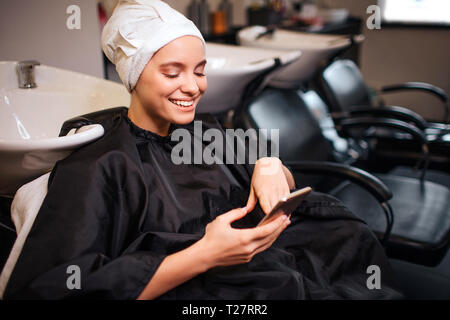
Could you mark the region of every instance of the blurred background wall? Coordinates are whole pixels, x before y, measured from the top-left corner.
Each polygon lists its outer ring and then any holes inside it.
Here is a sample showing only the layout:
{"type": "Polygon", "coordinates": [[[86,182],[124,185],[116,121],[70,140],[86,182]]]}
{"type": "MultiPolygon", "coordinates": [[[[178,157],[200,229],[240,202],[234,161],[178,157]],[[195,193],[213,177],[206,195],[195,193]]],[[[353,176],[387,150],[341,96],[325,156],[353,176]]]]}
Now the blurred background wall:
{"type": "Polygon", "coordinates": [[[100,30],[97,9],[97,2],[92,0],[0,0],[0,61],[15,61],[35,59],[44,64],[67,69],[103,78],[104,71],[100,40],[100,30]],[[65,23],[70,16],[65,10],[71,5],[79,5],[81,13],[81,29],[69,30],[65,23]]]}
{"type": "MultiPolygon", "coordinates": [[[[100,40],[100,28],[98,17],[96,0],[0,0],[0,60],[15,60],[36,59],[45,64],[68,69],[100,77],[104,74],[100,40]],[[65,22],[69,16],[66,12],[67,6],[77,4],[81,10],[81,30],[68,30],[65,22]]],[[[363,33],[367,37],[361,48],[360,55],[361,68],[366,81],[372,87],[377,88],[387,84],[408,81],[423,81],[438,85],[450,94],[450,28],[390,27],[384,27],[380,30],[368,30],[364,22],[363,33]]],[[[394,105],[406,105],[428,118],[440,119],[443,109],[430,107],[437,104],[436,99],[426,94],[410,93],[385,95],[387,103],[394,105]]],[[[318,4],[331,8],[347,8],[351,15],[361,17],[365,21],[369,15],[365,12],[369,5],[376,4],[376,0],[317,0],[318,4]]],[[[246,8],[256,0],[230,0],[233,4],[233,25],[243,26],[247,23],[246,8]]],[[[187,9],[191,0],[166,0],[169,4],[182,13],[187,14],[187,9]]],[[[109,14],[117,0],[100,0],[109,14]]],[[[216,10],[221,0],[208,0],[211,10],[216,10]]]]}
{"type": "MultiPolygon", "coordinates": [[[[361,70],[366,81],[371,87],[378,88],[384,85],[409,81],[421,81],[428,82],[442,88],[450,94],[450,40],[450,28],[396,27],[384,27],[380,30],[368,30],[364,22],[363,27],[363,33],[366,39],[361,47],[360,54],[361,70]]],[[[443,114],[442,108],[435,98],[427,94],[413,92],[406,94],[393,94],[385,95],[385,101],[392,105],[404,105],[430,119],[440,119],[443,114]]],[[[347,8],[352,16],[361,17],[364,21],[370,16],[366,12],[368,6],[378,4],[376,0],[319,0],[315,2],[323,7],[334,8],[347,8]]],[[[254,0],[231,0],[233,4],[233,21],[235,25],[245,25],[247,21],[245,10],[254,0]]],[[[178,10],[186,14],[190,0],[170,0],[171,5],[178,10]]],[[[218,7],[219,0],[208,0],[213,10],[218,7]]]]}
{"type": "MultiPolygon", "coordinates": [[[[383,27],[379,30],[370,30],[364,25],[363,33],[366,39],[361,48],[361,69],[367,83],[376,88],[389,84],[410,81],[423,81],[442,87],[450,95],[450,28],[396,27],[383,27]]],[[[442,108],[433,108],[437,100],[428,94],[411,93],[405,94],[390,94],[385,96],[386,103],[393,105],[406,105],[426,117],[439,120],[443,115],[442,108]]],[[[366,10],[369,5],[376,4],[375,0],[331,0],[323,1],[333,8],[343,7],[349,9],[351,15],[367,18],[366,10]]]]}

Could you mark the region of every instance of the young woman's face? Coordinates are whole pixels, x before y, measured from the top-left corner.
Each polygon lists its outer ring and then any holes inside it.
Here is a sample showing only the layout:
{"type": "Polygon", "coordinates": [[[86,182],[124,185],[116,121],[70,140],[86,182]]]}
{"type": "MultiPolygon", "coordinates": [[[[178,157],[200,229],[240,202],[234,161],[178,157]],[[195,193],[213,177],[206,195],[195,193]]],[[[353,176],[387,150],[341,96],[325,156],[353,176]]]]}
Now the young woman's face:
{"type": "MultiPolygon", "coordinates": [[[[138,99],[139,103],[147,118],[147,128],[151,123],[160,128],[171,123],[186,124],[193,121],[197,104],[207,88],[207,82],[205,74],[205,69],[206,61],[204,44],[199,38],[192,36],[184,36],[171,42],[159,50],[151,59],[144,69],[136,85],[134,93],[138,99]]],[[[139,119],[140,122],[145,119],[139,119]]]]}

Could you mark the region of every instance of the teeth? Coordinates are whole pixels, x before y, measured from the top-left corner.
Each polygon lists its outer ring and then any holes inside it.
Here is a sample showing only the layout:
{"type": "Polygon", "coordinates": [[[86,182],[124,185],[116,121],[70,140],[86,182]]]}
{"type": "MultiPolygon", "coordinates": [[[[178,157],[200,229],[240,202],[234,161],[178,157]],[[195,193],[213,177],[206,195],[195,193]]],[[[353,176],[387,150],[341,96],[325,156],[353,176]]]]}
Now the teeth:
{"type": "Polygon", "coordinates": [[[179,106],[188,107],[193,105],[194,101],[189,101],[173,100],[169,100],[173,103],[179,105],[179,106]]]}

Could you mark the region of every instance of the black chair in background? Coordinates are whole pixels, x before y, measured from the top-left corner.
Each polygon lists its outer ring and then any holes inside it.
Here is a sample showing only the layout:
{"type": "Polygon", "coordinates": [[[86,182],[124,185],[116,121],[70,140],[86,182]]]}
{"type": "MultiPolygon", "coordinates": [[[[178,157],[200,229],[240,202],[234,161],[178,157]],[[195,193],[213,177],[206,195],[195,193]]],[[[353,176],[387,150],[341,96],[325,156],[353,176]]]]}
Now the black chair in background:
{"type": "MultiPolygon", "coordinates": [[[[355,63],[349,60],[335,60],[322,70],[319,76],[317,88],[331,110],[334,119],[365,116],[398,119],[412,124],[424,133],[429,145],[432,163],[439,169],[450,167],[450,126],[448,122],[449,106],[449,99],[444,90],[429,84],[418,82],[411,82],[383,87],[380,93],[386,93],[403,90],[419,90],[433,95],[437,97],[441,106],[437,105],[432,107],[443,109],[442,122],[428,122],[418,114],[404,107],[380,105],[375,104],[371,92],[365,83],[361,73],[355,63]]],[[[414,144],[408,136],[391,130],[379,129],[371,131],[372,136],[380,139],[379,148],[380,153],[396,156],[400,159],[408,158],[417,160],[417,154],[412,151],[414,144]]]]}
{"type": "MultiPolygon", "coordinates": [[[[382,210],[364,190],[347,182],[328,184],[329,176],[319,181],[303,180],[303,176],[298,178],[296,168],[301,168],[299,161],[316,161],[321,162],[333,160],[334,152],[332,145],[323,135],[319,124],[295,90],[267,88],[235,115],[235,126],[244,129],[279,129],[279,157],[293,170],[298,186],[311,185],[317,190],[330,193],[340,199],[357,215],[367,222],[368,224],[381,239],[387,230],[382,210]]],[[[385,243],[387,253],[390,257],[429,266],[437,265],[446,253],[450,243],[450,192],[448,188],[432,182],[390,174],[380,174],[376,176],[394,193],[390,202],[394,213],[394,221],[390,236],[385,243]]],[[[399,130],[405,130],[416,135],[421,142],[426,144],[423,134],[415,127],[400,121],[378,118],[375,124],[379,126],[395,127],[399,130]]],[[[315,173],[314,169],[304,169],[302,173],[315,173]]],[[[372,119],[361,119],[368,125],[372,119]]]]}
{"type": "Polygon", "coordinates": [[[311,90],[305,92],[299,90],[297,93],[303,104],[306,105],[321,127],[322,132],[327,139],[334,143],[335,152],[343,159],[351,157],[352,162],[359,160],[359,166],[368,171],[382,172],[388,172],[392,174],[431,181],[446,186],[450,189],[450,174],[444,171],[434,170],[428,169],[429,155],[429,143],[423,132],[411,124],[389,118],[378,118],[351,116],[347,118],[341,116],[337,120],[337,125],[335,125],[335,120],[329,112],[329,108],[322,99],[315,91],[311,90]],[[378,139],[372,139],[372,133],[366,129],[369,128],[395,130],[401,134],[406,134],[412,136],[412,144],[411,148],[415,147],[416,152],[421,153],[421,157],[415,166],[398,165],[395,161],[389,161],[389,158],[379,159],[376,153],[378,139]],[[346,148],[340,148],[335,145],[339,142],[345,143],[346,148]]]}
{"type": "Polygon", "coordinates": [[[418,126],[426,126],[422,129],[431,128],[442,128],[442,124],[449,124],[449,98],[447,94],[443,89],[427,83],[421,82],[409,82],[385,86],[380,89],[379,95],[400,91],[411,91],[415,90],[425,92],[434,96],[440,101],[441,106],[431,106],[442,109],[443,115],[440,122],[433,122],[429,123],[416,113],[404,107],[395,107],[392,109],[384,104],[381,99],[379,106],[375,103],[371,92],[366,84],[358,67],[353,61],[345,59],[338,59],[326,66],[321,72],[321,87],[328,103],[333,111],[355,111],[368,112],[373,108],[385,108],[384,114],[394,117],[402,117],[410,121],[416,121],[418,126]]]}

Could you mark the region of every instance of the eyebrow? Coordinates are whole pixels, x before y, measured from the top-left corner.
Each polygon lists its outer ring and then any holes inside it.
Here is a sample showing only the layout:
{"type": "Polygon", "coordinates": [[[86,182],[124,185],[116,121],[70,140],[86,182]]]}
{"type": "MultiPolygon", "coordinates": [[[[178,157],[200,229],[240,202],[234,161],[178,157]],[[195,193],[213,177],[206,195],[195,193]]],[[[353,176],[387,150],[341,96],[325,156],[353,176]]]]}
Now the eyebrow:
{"type": "MultiPolygon", "coordinates": [[[[184,65],[182,63],[178,62],[168,62],[163,64],[162,64],[158,67],[162,68],[166,67],[173,66],[180,68],[182,68],[184,65]]],[[[196,68],[200,67],[201,66],[206,65],[207,61],[208,60],[203,60],[198,64],[197,64],[196,68]]]]}

